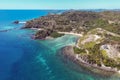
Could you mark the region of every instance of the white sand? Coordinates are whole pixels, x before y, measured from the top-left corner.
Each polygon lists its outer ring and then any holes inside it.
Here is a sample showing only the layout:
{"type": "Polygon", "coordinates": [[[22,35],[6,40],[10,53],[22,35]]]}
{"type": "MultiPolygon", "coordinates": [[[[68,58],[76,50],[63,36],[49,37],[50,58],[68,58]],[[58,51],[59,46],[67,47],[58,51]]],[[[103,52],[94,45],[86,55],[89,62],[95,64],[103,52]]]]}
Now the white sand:
{"type": "Polygon", "coordinates": [[[59,32],[57,33],[63,34],[67,34],[74,35],[82,37],[84,35],[80,34],[71,32],[59,32]]]}

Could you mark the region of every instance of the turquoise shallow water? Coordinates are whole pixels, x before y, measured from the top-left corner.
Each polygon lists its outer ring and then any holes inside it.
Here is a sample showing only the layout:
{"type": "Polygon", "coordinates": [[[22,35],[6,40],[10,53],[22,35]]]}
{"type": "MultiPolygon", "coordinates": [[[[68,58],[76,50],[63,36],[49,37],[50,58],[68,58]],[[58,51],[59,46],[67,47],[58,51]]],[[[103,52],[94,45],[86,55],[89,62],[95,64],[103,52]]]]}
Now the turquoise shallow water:
{"type": "Polygon", "coordinates": [[[76,36],[68,35],[55,39],[47,40],[33,40],[29,37],[36,31],[28,30],[22,30],[19,28],[25,25],[23,24],[17,25],[11,24],[12,21],[20,19],[19,20],[25,21],[39,16],[45,15],[50,11],[35,11],[0,11],[1,12],[0,14],[4,14],[5,13],[10,15],[2,17],[4,18],[0,18],[0,21],[4,21],[1,23],[0,24],[0,30],[13,29],[7,32],[0,32],[0,80],[120,80],[120,78],[112,76],[110,77],[102,77],[99,75],[93,74],[89,72],[69,61],[64,61],[58,54],[60,49],[65,46],[70,45],[74,45],[77,38],[76,36]],[[24,15],[22,12],[26,13],[24,15]],[[28,13],[32,12],[31,13],[31,14],[28,13]],[[22,13],[21,15],[20,12],[22,13]],[[14,16],[13,14],[14,12],[14,16]]]}

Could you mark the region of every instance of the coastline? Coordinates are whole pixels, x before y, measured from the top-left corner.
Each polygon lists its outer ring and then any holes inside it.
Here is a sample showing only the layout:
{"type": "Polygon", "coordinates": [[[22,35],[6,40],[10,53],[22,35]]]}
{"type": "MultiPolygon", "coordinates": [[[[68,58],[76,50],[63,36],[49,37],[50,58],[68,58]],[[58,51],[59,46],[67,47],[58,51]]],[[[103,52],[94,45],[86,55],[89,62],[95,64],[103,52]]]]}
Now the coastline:
{"type": "Polygon", "coordinates": [[[80,66],[96,74],[102,75],[103,76],[107,76],[118,75],[119,73],[120,72],[113,69],[107,69],[104,67],[97,67],[99,66],[89,64],[85,62],[81,59],[77,59],[75,54],[73,50],[73,46],[67,46],[61,49],[61,53],[60,53],[62,57],[63,57],[71,61],[72,61],[79,66],[80,66]]]}
{"type": "MultiPolygon", "coordinates": [[[[57,33],[67,35],[72,35],[76,36],[81,37],[84,35],[82,34],[71,32],[63,32],[57,31],[57,33]]],[[[31,30],[40,31],[44,30],[46,29],[40,28],[30,28],[31,30]]],[[[50,39],[54,39],[54,37],[50,36],[46,36],[45,40],[48,39],[46,40],[50,39]]],[[[78,41],[78,40],[77,39],[77,41],[78,41]]]]}

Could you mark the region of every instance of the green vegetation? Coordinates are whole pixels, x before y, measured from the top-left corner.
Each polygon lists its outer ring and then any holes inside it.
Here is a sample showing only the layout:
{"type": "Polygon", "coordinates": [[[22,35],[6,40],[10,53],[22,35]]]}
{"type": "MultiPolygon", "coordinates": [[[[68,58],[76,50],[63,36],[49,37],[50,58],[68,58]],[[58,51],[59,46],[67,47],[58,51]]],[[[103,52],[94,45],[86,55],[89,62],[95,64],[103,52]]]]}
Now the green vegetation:
{"type": "Polygon", "coordinates": [[[52,32],[50,35],[51,37],[56,38],[63,36],[64,36],[64,34],[60,34],[56,32],[52,32]]]}
{"type": "Polygon", "coordinates": [[[84,46],[86,49],[91,48],[93,48],[96,43],[97,42],[88,42],[84,44],[84,46]]]}
{"type": "MultiPolygon", "coordinates": [[[[83,54],[86,55],[89,63],[92,64],[98,64],[96,65],[101,66],[101,61],[105,66],[112,67],[114,68],[115,67],[119,69],[120,69],[120,62],[116,62],[119,60],[115,61],[114,59],[109,58],[106,51],[104,50],[100,50],[100,46],[107,43],[110,43],[110,40],[109,42],[107,38],[109,38],[111,40],[118,41],[119,43],[120,38],[115,36],[107,35],[105,34],[107,33],[100,33],[102,34],[98,34],[106,37],[101,41],[100,42],[98,45],[95,41],[85,42],[87,43],[83,44],[79,43],[80,47],[84,49],[82,50],[86,49],[84,50],[88,50],[89,54],[85,53],[83,54]]],[[[93,35],[97,33],[97,31],[93,30],[91,30],[95,33],[90,32],[92,33],[87,34],[80,39],[80,41],[83,41],[88,38],[85,36],[87,36],[91,34],[93,34],[93,35]]],[[[80,49],[74,49],[75,52],[80,54],[80,49]]]]}
{"type": "Polygon", "coordinates": [[[88,51],[86,54],[85,52],[83,56],[82,56],[83,58],[85,54],[85,58],[85,60],[87,55],[87,62],[89,62],[91,64],[98,64],[96,65],[101,66],[102,63],[106,66],[114,68],[116,67],[116,68],[120,69],[120,59],[114,59],[109,57],[107,52],[105,52],[107,51],[103,49],[102,51],[100,48],[101,46],[105,44],[115,44],[113,43],[119,44],[120,42],[120,37],[118,37],[118,35],[113,34],[113,35],[109,33],[107,32],[109,31],[104,30],[104,29],[108,23],[101,20],[96,21],[97,25],[97,26],[101,27],[100,26],[104,27],[101,29],[95,29],[94,30],[95,26],[94,27],[90,27],[92,28],[88,30],[91,30],[89,31],[85,34],[84,35],[84,36],[80,38],[79,43],[79,47],[88,51]],[[97,35],[101,37],[95,41],[92,41],[90,38],[94,36],[95,35],[97,35]],[[84,41],[86,40],[86,41],[85,43],[81,43],[84,42],[84,41]]]}
{"type": "Polygon", "coordinates": [[[101,53],[104,58],[108,58],[107,52],[105,50],[101,50],[101,53]]]}
{"type": "Polygon", "coordinates": [[[74,47],[74,52],[77,54],[85,54],[86,53],[85,49],[80,49],[76,47],[74,47]]]}
{"type": "Polygon", "coordinates": [[[120,65],[120,62],[118,62],[108,57],[108,56],[105,50],[100,50],[100,45],[102,44],[97,44],[92,48],[90,48],[88,49],[89,53],[88,61],[90,61],[90,63],[93,63],[98,65],[101,66],[101,62],[104,62],[102,63],[106,66],[112,67],[115,67],[119,69],[120,67],[120,66],[117,65],[120,65]]]}
{"type": "Polygon", "coordinates": [[[88,49],[90,55],[88,59],[88,60],[92,61],[90,60],[93,59],[91,60],[95,62],[89,62],[91,63],[94,63],[100,66],[102,65],[100,65],[101,63],[100,64],[102,54],[100,52],[99,47],[100,49],[100,44],[96,44],[96,45],[93,46],[95,47],[89,48],[88,49]]]}
{"type": "Polygon", "coordinates": [[[120,24],[115,25],[117,24],[110,24],[106,25],[103,29],[104,29],[117,34],[120,34],[120,24]]]}
{"type": "Polygon", "coordinates": [[[113,36],[109,36],[109,39],[114,41],[118,41],[119,42],[120,41],[120,37],[113,36]]]}
{"type": "Polygon", "coordinates": [[[87,49],[89,50],[89,52],[88,59],[89,63],[96,64],[99,66],[101,66],[101,63],[102,61],[104,65],[110,67],[115,67],[119,69],[120,69],[120,66],[117,65],[120,65],[120,62],[118,62],[108,57],[108,56],[105,50],[100,50],[99,46],[100,48],[100,44],[97,44],[92,48],[87,49]]]}
{"type": "Polygon", "coordinates": [[[116,62],[117,61],[113,61],[115,60],[108,58],[106,58],[101,61],[103,62],[105,66],[111,67],[114,68],[112,67],[117,67],[116,62]]]}

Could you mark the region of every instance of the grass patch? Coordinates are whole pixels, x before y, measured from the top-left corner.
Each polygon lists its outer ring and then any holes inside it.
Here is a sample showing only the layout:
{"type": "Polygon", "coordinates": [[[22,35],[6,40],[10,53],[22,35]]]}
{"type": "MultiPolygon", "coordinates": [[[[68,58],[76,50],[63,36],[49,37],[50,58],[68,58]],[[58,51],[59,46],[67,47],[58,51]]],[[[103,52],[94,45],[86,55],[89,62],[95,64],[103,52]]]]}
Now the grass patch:
{"type": "Polygon", "coordinates": [[[80,49],[76,47],[74,47],[74,52],[77,54],[85,54],[86,53],[85,49],[80,49]]]}
{"type": "Polygon", "coordinates": [[[116,41],[120,41],[120,37],[111,36],[110,39],[111,40],[116,41]]]}
{"type": "Polygon", "coordinates": [[[94,47],[96,43],[94,42],[87,42],[89,43],[85,43],[84,46],[86,48],[93,48],[94,47]]]}
{"type": "Polygon", "coordinates": [[[108,58],[107,52],[105,50],[101,50],[101,53],[104,58],[108,58]]]}

